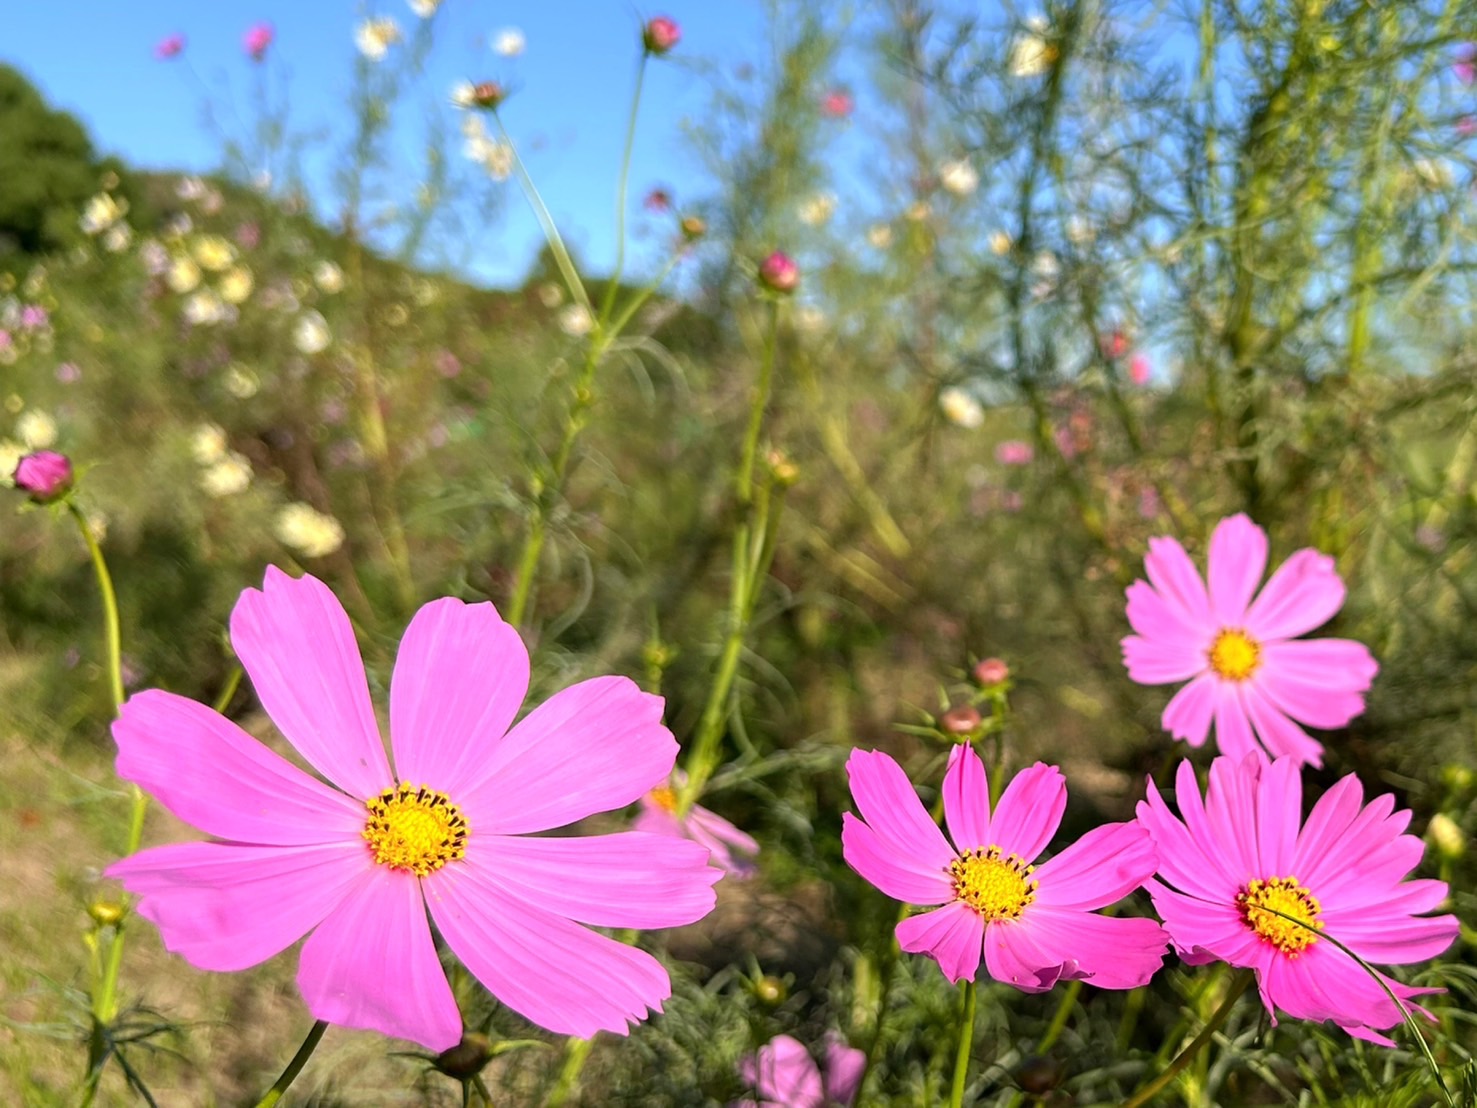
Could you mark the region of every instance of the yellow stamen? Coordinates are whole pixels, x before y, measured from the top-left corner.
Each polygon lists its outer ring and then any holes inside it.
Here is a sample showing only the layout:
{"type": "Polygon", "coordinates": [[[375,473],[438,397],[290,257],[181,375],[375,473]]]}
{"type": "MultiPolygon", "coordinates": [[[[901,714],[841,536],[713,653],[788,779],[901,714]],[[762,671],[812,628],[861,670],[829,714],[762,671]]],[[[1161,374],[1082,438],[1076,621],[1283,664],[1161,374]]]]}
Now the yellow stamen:
{"type": "Polygon", "coordinates": [[[1322,930],[1325,924],[1317,918],[1321,913],[1320,902],[1294,877],[1275,877],[1264,880],[1253,879],[1236,899],[1246,922],[1259,936],[1293,958],[1319,940],[1313,930],[1322,930]],[[1281,912],[1292,919],[1284,918],[1272,912],[1281,912]]]}
{"type": "Polygon", "coordinates": [[[676,813],[677,799],[674,789],[667,785],[661,785],[651,790],[648,795],[649,799],[658,807],[669,813],[676,813]]]}
{"type": "Polygon", "coordinates": [[[370,816],[362,834],[372,850],[376,862],[423,877],[464,856],[470,827],[460,810],[444,793],[404,782],[366,801],[370,816]]]}
{"type": "Polygon", "coordinates": [[[1218,634],[1208,653],[1209,664],[1217,674],[1226,679],[1239,682],[1247,679],[1259,668],[1261,649],[1259,643],[1242,630],[1227,628],[1218,634]]]}
{"type": "Polygon", "coordinates": [[[1034,893],[1039,883],[1027,880],[1034,868],[1014,853],[1004,857],[999,846],[964,851],[950,866],[955,897],[974,908],[987,922],[1002,919],[1019,919],[1026,906],[1034,900],[1034,893]]]}

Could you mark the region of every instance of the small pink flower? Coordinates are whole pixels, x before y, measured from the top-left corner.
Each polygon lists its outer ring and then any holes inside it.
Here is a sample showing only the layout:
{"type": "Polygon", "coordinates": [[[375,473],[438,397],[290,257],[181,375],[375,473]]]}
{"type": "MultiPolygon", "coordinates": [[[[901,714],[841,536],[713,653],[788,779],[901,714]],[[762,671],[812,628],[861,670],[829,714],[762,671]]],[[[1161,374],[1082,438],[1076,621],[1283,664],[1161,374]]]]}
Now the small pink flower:
{"type": "Polygon", "coordinates": [[[850,115],[854,108],[854,99],[850,92],[840,89],[834,89],[827,92],[823,97],[821,103],[821,113],[830,118],[844,118],[850,115]]]}
{"type": "Polygon", "coordinates": [[[21,327],[27,330],[37,330],[46,328],[49,323],[49,314],[45,308],[39,305],[26,305],[22,310],[20,319],[21,327]]]}
{"type": "Polygon", "coordinates": [[[974,666],[973,675],[976,681],[982,686],[988,687],[1003,684],[1010,676],[1009,666],[1004,660],[994,657],[981,660],[974,666]]]}
{"type": "Polygon", "coordinates": [[[74,384],[82,378],[82,370],[74,362],[63,362],[58,365],[55,371],[56,380],[60,383],[67,384],[74,384]]]}
{"type": "Polygon", "coordinates": [[[247,250],[255,249],[261,242],[261,233],[259,224],[251,220],[238,224],[234,236],[238,245],[247,250]]]}
{"type": "Polygon", "coordinates": [[[267,51],[274,39],[274,30],[272,24],[268,22],[260,22],[250,27],[243,37],[243,47],[252,60],[259,62],[263,60],[267,51]]]}
{"type": "Polygon", "coordinates": [[[792,293],[798,285],[800,274],[798,266],[790,256],[780,251],[775,251],[765,258],[758,270],[759,283],[770,291],[782,294],[792,293]]]}
{"type": "Polygon", "coordinates": [[[597,677],[558,692],[516,723],[531,673],[524,643],[492,606],[444,598],[421,607],[402,638],[390,686],[388,759],[349,618],[327,586],[309,575],[296,580],[272,567],[261,590],[246,589],[230,618],[231,642],[269,717],[324,780],[301,771],[210,708],[171,693],[149,689],[128,699],[114,725],[118,775],[154,794],[169,811],[213,839],[156,847],[115,863],[106,871],[140,899],[139,913],[157,925],[167,948],[199,968],[226,972],[256,965],[303,938],[297,981],[309,1011],[318,1019],[410,1039],[436,1052],[457,1044],[464,1028],[431,934],[427,911],[450,952],[505,1005],[556,1033],[588,1038],[603,1029],[622,1034],[670,995],[669,974],[650,954],[587,929],[668,927],[696,921],[712,909],[717,871],[696,843],[636,832],[567,837],[538,834],[634,802],[670,774],[678,747],[660,720],[663,702],[622,677],[597,677]]]}
{"type": "Polygon", "coordinates": [[[1034,458],[1034,449],[1030,444],[1019,440],[1009,440],[999,444],[995,451],[995,459],[1000,464],[1008,466],[1024,466],[1030,464],[1034,458]]]}
{"type": "Polygon", "coordinates": [[[671,194],[665,188],[654,187],[644,196],[643,205],[649,212],[664,213],[671,210],[672,206],[671,194]]]}
{"type": "MultiPolygon", "coordinates": [[[[1334,1022],[1359,1039],[1394,1046],[1379,1030],[1401,1022],[1401,1013],[1374,979],[1324,936],[1335,938],[1370,964],[1405,964],[1427,960],[1443,952],[1459,933],[1455,916],[1422,917],[1448,895],[1445,882],[1404,879],[1422,859],[1423,842],[1404,833],[1412,813],[1394,810],[1394,798],[1386,793],[1364,806],[1358,777],[1347,775],[1319,799],[1303,824],[1300,763],[1290,756],[1268,763],[1258,751],[1237,759],[1220,757],[1213,762],[1204,800],[1190,762],[1180,762],[1174,795],[1181,814],[1176,819],[1150,779],[1147,800],[1138,804],[1138,818],[1159,847],[1159,879],[1149,883],[1151,896],[1182,959],[1195,964],[1218,960],[1255,970],[1260,993],[1274,1025],[1276,1008],[1295,1018],[1334,1022]],[[1272,912],[1293,916],[1302,926],[1272,912]]],[[[1386,985],[1403,1000],[1437,990],[1412,988],[1381,975],[1386,985]]]]}
{"type": "Polygon", "coordinates": [[[441,348],[435,355],[434,362],[438,373],[444,378],[451,379],[458,377],[461,373],[463,368],[461,361],[455,353],[449,349],[441,348]]]}
{"type": "Polygon", "coordinates": [[[859,815],[843,815],[843,855],[850,866],[884,893],[908,904],[942,907],[906,918],[896,928],[902,950],[931,955],[950,981],[974,980],[982,960],[993,978],[1027,992],[1047,991],[1059,980],[1083,979],[1101,988],[1128,989],[1147,983],[1162,963],[1168,936],[1153,920],[1133,917],[1112,918],[1094,913],[1142,885],[1155,872],[1156,853],[1147,832],[1133,821],[1099,826],[1040,866],[1030,865],[1055,835],[1067,803],[1064,779],[1057,768],[1039,762],[1014,777],[991,812],[985,769],[971,746],[953,748],[943,785],[944,809],[952,846],[926,811],[901,767],[887,754],[854,750],[846,766],[859,815]]]}
{"type": "Polygon", "coordinates": [[[640,810],[632,825],[634,830],[673,837],[690,839],[710,850],[711,862],[733,877],[741,879],[752,877],[758,871],[752,859],[760,852],[759,844],[729,821],[706,808],[694,804],[685,816],[677,816],[676,790],[685,782],[685,774],[674,774],[672,782],[659,785],[640,799],[640,810]]]}
{"type": "Polygon", "coordinates": [[[1465,137],[1470,137],[1477,133],[1477,118],[1469,114],[1461,117],[1455,125],[1455,129],[1458,135],[1465,137]]]}
{"type": "Polygon", "coordinates": [[[1144,386],[1149,382],[1151,371],[1151,363],[1146,355],[1139,353],[1130,358],[1129,369],[1129,376],[1132,383],[1138,386],[1144,386]]]}
{"type": "Polygon", "coordinates": [[[1197,747],[1205,742],[1213,721],[1220,752],[1238,758],[1260,746],[1272,756],[1290,755],[1302,762],[1320,766],[1323,747],[1300,727],[1342,728],[1365,709],[1363,695],[1378,672],[1378,665],[1363,643],[1340,639],[1302,640],[1296,638],[1327,622],[1341,607],[1346,591],[1331,558],[1307,547],[1290,556],[1257,594],[1268,556],[1267,534],[1242,513],[1220,521],[1212,535],[1208,558],[1208,589],[1179,541],[1166,537],[1151,539],[1145,561],[1149,581],[1138,580],[1127,589],[1127,617],[1135,633],[1121,640],[1130,679],[1145,685],[1190,681],[1168,702],[1162,724],[1172,735],[1197,747]]]}
{"type": "Polygon", "coordinates": [[[1477,82],[1477,44],[1468,43],[1459,48],[1451,70],[1462,84],[1469,87],[1477,82]]]}
{"type": "Polygon", "coordinates": [[[42,504],[51,503],[61,498],[72,486],[74,475],[72,464],[67,456],[54,451],[42,450],[25,455],[19,460],[13,475],[15,486],[28,493],[34,502],[42,504]]]}
{"type": "Polygon", "coordinates": [[[178,33],[167,36],[156,44],[154,51],[155,58],[159,60],[165,60],[174,58],[181,54],[186,44],[185,36],[178,33]]]}
{"type": "Polygon", "coordinates": [[[1116,360],[1126,354],[1129,348],[1129,338],[1122,329],[1115,329],[1099,338],[1100,349],[1105,359],[1116,360]]]}
{"type": "Polygon", "coordinates": [[[681,37],[680,27],[673,19],[663,16],[657,16],[648,21],[643,28],[642,36],[644,49],[650,54],[656,56],[663,56],[676,46],[681,37]]]}
{"type": "Polygon", "coordinates": [[[803,1044],[789,1035],[779,1035],[739,1064],[741,1079],[754,1090],[760,1100],[745,1099],[737,1102],[734,1108],[825,1108],[837,1105],[848,1108],[856,1097],[865,1070],[866,1056],[863,1051],[850,1047],[838,1036],[831,1036],[826,1046],[824,1075],[803,1044]]]}

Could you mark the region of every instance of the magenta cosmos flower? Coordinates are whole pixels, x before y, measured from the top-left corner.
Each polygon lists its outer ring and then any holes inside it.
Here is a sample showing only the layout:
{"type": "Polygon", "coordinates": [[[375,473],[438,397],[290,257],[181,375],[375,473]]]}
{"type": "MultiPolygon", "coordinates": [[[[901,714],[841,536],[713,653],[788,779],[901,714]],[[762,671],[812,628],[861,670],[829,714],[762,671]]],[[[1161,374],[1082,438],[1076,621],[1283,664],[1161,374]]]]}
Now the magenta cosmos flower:
{"type": "Polygon", "coordinates": [[[402,637],[390,687],[391,761],[387,758],[352,628],[339,602],[321,581],[268,569],[263,590],[246,589],[231,615],[231,641],[269,717],[325,783],[276,755],[224,717],[189,699],[153,689],[130,698],[114,726],[118,774],[153,793],[171,812],[216,840],[156,847],[116,863],[106,871],[141,898],[138,912],[158,925],[166,947],[202,969],[223,971],[255,966],[306,935],[297,980],[309,1011],[320,1020],[397,1035],[439,1052],[458,1042],[463,1025],[432,939],[426,911],[452,953],[504,1004],[554,1032],[588,1038],[601,1029],[623,1033],[671,994],[668,974],[652,956],[580,925],[645,929],[690,923],[711,910],[719,872],[696,843],[638,832],[559,838],[535,834],[632,803],[670,773],[678,747],[660,719],[664,702],[622,677],[597,677],[557,693],[514,725],[529,682],[529,658],[519,636],[488,603],[468,605],[449,597],[422,606],[402,637]]]}
{"type": "Polygon", "coordinates": [[[685,781],[685,775],[678,771],[669,783],[660,784],[641,798],[640,809],[632,825],[634,830],[693,840],[710,851],[711,862],[733,877],[741,879],[751,877],[758,871],[752,860],[760,851],[759,843],[728,820],[695,803],[685,816],[677,816],[677,791],[685,781]]]}
{"type": "Polygon", "coordinates": [[[1340,639],[1296,640],[1333,617],[1343,603],[1346,591],[1330,557],[1308,547],[1293,553],[1257,592],[1268,558],[1267,534],[1242,513],[1219,521],[1209,544],[1207,588],[1182,546],[1171,537],[1151,538],[1145,564],[1149,581],[1137,580],[1127,590],[1127,617],[1135,633],[1122,639],[1124,661],[1133,680],[1146,685],[1190,681],[1169,701],[1161,721],[1174,737],[1202,746],[1214,721],[1219,752],[1237,758],[1261,745],[1274,757],[1289,755],[1304,763],[1320,766],[1323,747],[1300,727],[1341,728],[1364,710],[1364,694],[1379,668],[1363,643],[1340,639]]]}
{"type": "Polygon", "coordinates": [[[734,1108],[823,1108],[834,1105],[849,1108],[856,1096],[865,1070],[866,1057],[863,1051],[848,1046],[837,1036],[831,1037],[826,1046],[824,1075],[803,1044],[789,1035],[780,1035],[740,1062],[740,1076],[755,1092],[760,1100],[745,1099],[737,1102],[734,1108]]]}
{"type": "Polygon", "coordinates": [[[274,39],[274,29],[271,23],[265,22],[259,22],[248,29],[243,36],[243,48],[251,59],[258,62],[263,60],[267,51],[274,39]]]}
{"type": "MultiPolygon", "coordinates": [[[[1406,964],[1430,959],[1450,946],[1460,927],[1455,916],[1420,917],[1446,899],[1447,885],[1437,880],[1403,880],[1422,858],[1423,841],[1404,833],[1411,812],[1394,810],[1394,798],[1386,793],[1364,806],[1357,776],[1347,775],[1319,799],[1303,824],[1300,766],[1291,756],[1268,763],[1258,751],[1239,759],[1220,757],[1213,762],[1203,803],[1193,768],[1182,760],[1175,783],[1180,817],[1173,816],[1151,779],[1146,800],[1138,805],[1138,818],[1159,846],[1159,879],[1149,883],[1151,896],[1179,954],[1192,964],[1218,960],[1254,970],[1266,1010],[1314,1021],[1332,1020],[1354,1036],[1387,1046],[1394,1043],[1376,1031],[1403,1019],[1395,1004],[1357,962],[1322,937],[1333,937],[1371,964],[1406,964]]],[[[1382,978],[1402,1000],[1437,990],[1413,988],[1382,978]]]]}
{"type": "Polygon", "coordinates": [[[843,815],[843,854],[851,867],[889,896],[910,904],[942,907],[900,921],[896,934],[902,950],[934,956],[949,981],[974,980],[982,957],[991,977],[1027,992],[1045,991],[1059,980],[1084,979],[1099,987],[1125,989],[1145,984],[1162,963],[1168,938],[1155,921],[1143,918],[1111,918],[1093,913],[1142,885],[1156,870],[1156,853],[1149,835],[1135,822],[1101,825],[1039,867],[1031,865],[1055,834],[1066,806],[1065,781],[1057,768],[1039,762],[1015,775],[991,813],[984,765],[970,746],[954,748],[943,784],[945,817],[953,847],[928,815],[901,767],[885,753],[854,751],[847,766],[858,816],[843,815]]]}

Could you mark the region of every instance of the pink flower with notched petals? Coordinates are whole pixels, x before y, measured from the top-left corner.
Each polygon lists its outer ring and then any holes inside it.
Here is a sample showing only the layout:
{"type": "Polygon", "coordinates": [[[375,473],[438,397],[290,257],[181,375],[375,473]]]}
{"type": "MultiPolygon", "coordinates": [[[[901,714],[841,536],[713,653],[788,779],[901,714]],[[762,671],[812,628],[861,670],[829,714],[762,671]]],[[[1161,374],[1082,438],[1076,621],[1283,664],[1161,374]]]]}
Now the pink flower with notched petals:
{"type": "Polygon", "coordinates": [[[565,688],[513,725],[527,691],[530,659],[517,633],[491,606],[444,598],[421,607],[402,637],[390,687],[390,760],[386,754],[352,629],[341,605],[322,582],[268,568],[263,590],[246,589],[231,616],[231,641],[269,717],[325,781],[297,769],[210,708],[168,692],[149,690],[129,698],[114,725],[118,775],[152,792],[170,811],[215,839],[153,848],[113,864],[107,871],[140,899],[138,912],[158,926],[167,948],[203,970],[238,970],[263,962],[304,936],[297,981],[309,1011],[318,1019],[403,1037],[438,1052],[458,1043],[463,1026],[432,938],[427,912],[450,951],[504,1004],[554,1032],[587,1038],[604,1029],[622,1034],[670,995],[669,974],[650,954],[582,927],[664,928],[696,921],[712,909],[718,872],[696,843],[637,832],[546,838],[538,833],[631,804],[671,772],[678,746],[660,720],[663,702],[622,677],[600,677],[565,688]]]}
{"type": "Polygon", "coordinates": [[[693,840],[710,850],[711,862],[733,877],[741,879],[751,877],[758,871],[752,860],[761,850],[756,841],[729,821],[704,807],[694,804],[684,816],[677,815],[677,791],[686,779],[680,770],[669,783],[660,784],[641,798],[640,810],[632,825],[634,830],[693,840]]]}
{"type": "Polygon", "coordinates": [[[1149,581],[1137,580],[1127,591],[1127,617],[1135,633],[1121,640],[1130,679],[1146,685],[1190,680],[1167,705],[1161,721],[1174,737],[1202,746],[1214,721],[1219,751],[1235,758],[1261,746],[1274,757],[1285,755],[1319,766],[1323,747],[1300,727],[1342,728],[1365,709],[1363,695],[1378,672],[1378,665],[1363,643],[1340,639],[1298,640],[1333,616],[1342,605],[1346,591],[1330,557],[1308,547],[1292,554],[1257,593],[1268,558],[1267,534],[1242,513],[1219,521],[1210,541],[1207,588],[1182,546],[1171,537],[1151,538],[1145,564],[1149,581]]]}
{"type": "Polygon", "coordinates": [[[991,977],[1027,992],[1047,991],[1059,980],[1083,979],[1101,988],[1126,989],[1146,984],[1162,963],[1168,938],[1155,921],[1143,918],[1111,918],[1094,913],[1139,887],[1153,874],[1158,860],[1150,837],[1136,822],[1100,825],[1042,865],[1031,865],[1055,834],[1066,806],[1065,781],[1057,768],[1039,762],[1015,775],[991,813],[985,769],[971,746],[953,749],[943,785],[945,818],[953,846],[929,816],[900,766],[885,753],[853,751],[847,766],[858,815],[843,815],[843,855],[850,866],[887,895],[910,904],[938,907],[899,922],[896,935],[902,950],[934,956],[949,981],[974,980],[982,959],[991,977]]]}
{"type": "Polygon", "coordinates": [[[849,1108],[856,1096],[865,1070],[866,1057],[863,1051],[848,1046],[837,1036],[831,1037],[826,1046],[824,1075],[802,1043],[788,1035],[780,1035],[740,1062],[740,1075],[761,1099],[737,1101],[733,1108],[823,1108],[834,1105],[849,1108]]]}
{"type": "MultiPolygon", "coordinates": [[[[1258,751],[1237,759],[1219,757],[1213,762],[1203,802],[1194,770],[1186,760],[1179,765],[1175,795],[1181,816],[1175,818],[1151,780],[1147,800],[1138,804],[1138,819],[1158,844],[1159,876],[1148,889],[1178,952],[1189,963],[1220,961],[1254,970],[1262,998],[1275,1026],[1275,1009],[1295,1018],[1334,1022],[1356,1037],[1391,1047],[1393,1042],[1378,1031],[1401,1022],[1401,1013],[1378,983],[1352,958],[1325,938],[1336,939],[1370,964],[1406,964],[1430,959],[1448,948],[1460,929],[1455,916],[1421,917],[1446,899],[1447,885],[1437,880],[1403,880],[1422,858],[1423,842],[1404,832],[1412,813],[1394,810],[1394,798],[1386,793],[1365,806],[1357,776],[1347,775],[1319,799],[1302,825],[1300,764],[1290,756],[1268,763],[1258,751]]],[[[1438,990],[1412,988],[1381,975],[1383,982],[1402,1000],[1438,990]]]]}

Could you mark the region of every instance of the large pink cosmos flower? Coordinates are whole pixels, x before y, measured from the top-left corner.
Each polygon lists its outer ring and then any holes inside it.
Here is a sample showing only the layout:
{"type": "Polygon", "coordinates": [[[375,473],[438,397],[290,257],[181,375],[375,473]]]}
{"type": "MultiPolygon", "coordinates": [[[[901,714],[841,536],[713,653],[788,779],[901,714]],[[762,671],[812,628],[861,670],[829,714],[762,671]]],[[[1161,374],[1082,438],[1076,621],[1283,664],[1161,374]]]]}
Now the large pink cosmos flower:
{"type": "Polygon", "coordinates": [[[734,878],[743,879],[754,876],[757,871],[754,860],[760,849],[759,844],[730,821],[695,803],[684,817],[677,816],[677,791],[685,781],[685,775],[678,771],[669,783],[660,784],[641,798],[640,810],[632,824],[634,830],[690,839],[709,849],[712,862],[734,878]]]}
{"type": "Polygon", "coordinates": [[[444,598],[421,607],[402,638],[390,686],[391,768],[373,709],[361,659],[347,615],[324,583],[268,568],[263,590],[246,589],[231,615],[231,641],[270,718],[326,783],[298,769],[208,707],[156,689],[131,697],[114,726],[118,774],[151,792],[176,816],[215,837],[215,841],[160,846],[117,862],[106,871],[141,898],[138,912],[158,925],[167,948],[204,970],[239,970],[268,959],[304,936],[297,981],[309,1011],[320,1020],[397,1035],[439,1052],[458,1043],[463,1025],[432,939],[426,909],[449,949],[504,1004],[554,1032],[588,1038],[601,1029],[623,1033],[671,994],[668,974],[651,955],[582,927],[651,928],[691,923],[712,909],[719,872],[698,843],[636,832],[560,838],[534,834],[633,803],[670,773],[678,748],[660,719],[664,703],[621,676],[595,678],[564,689],[512,725],[527,692],[530,659],[516,631],[489,605],[444,598]]]}
{"type": "Polygon", "coordinates": [[[1104,917],[1093,913],[1142,885],[1156,870],[1156,853],[1149,835],[1133,821],[1099,826],[1041,866],[1030,865],[1055,834],[1066,806],[1065,781],[1057,768],[1039,762],[1017,774],[1002,794],[992,815],[984,766],[971,746],[955,747],[943,783],[945,816],[953,847],[930,818],[901,767],[885,753],[853,751],[847,767],[859,816],[843,815],[843,849],[848,864],[887,895],[910,904],[941,907],[900,921],[896,934],[902,950],[934,956],[949,981],[974,980],[982,957],[991,977],[1027,992],[1046,991],[1059,980],[1082,979],[1102,988],[1128,989],[1145,984],[1161,965],[1168,936],[1153,919],[1104,917]]]}
{"type": "Polygon", "coordinates": [[[1261,744],[1273,757],[1289,755],[1304,763],[1320,766],[1323,747],[1298,725],[1341,728],[1364,710],[1364,694],[1379,668],[1364,644],[1344,639],[1295,640],[1333,617],[1343,603],[1346,591],[1330,557],[1308,547],[1291,554],[1257,594],[1268,556],[1267,534],[1242,513],[1220,521],[1212,535],[1208,558],[1208,590],[1182,546],[1171,537],[1151,538],[1145,564],[1149,581],[1137,580],[1127,590],[1127,617],[1135,633],[1122,639],[1124,661],[1133,680],[1148,685],[1190,680],[1168,703],[1161,722],[1172,735],[1198,747],[1204,743],[1213,720],[1220,753],[1238,758],[1261,744]]]}
{"type": "MultiPolygon", "coordinates": [[[[1290,756],[1268,763],[1258,751],[1239,759],[1220,757],[1213,762],[1203,803],[1193,768],[1182,760],[1175,783],[1180,818],[1175,818],[1151,780],[1137,816],[1159,846],[1159,879],[1149,883],[1151,896],[1178,952],[1189,963],[1220,961],[1254,969],[1265,1008],[1303,1019],[1333,1021],[1356,1037],[1384,1045],[1394,1044],[1375,1030],[1399,1023],[1402,1015],[1374,979],[1323,935],[1333,937],[1371,964],[1404,964],[1430,959],[1447,948],[1459,931],[1455,916],[1419,917],[1445,900],[1448,886],[1437,880],[1403,880],[1422,858],[1423,841],[1404,832],[1411,812],[1394,810],[1394,798],[1387,793],[1362,806],[1362,786],[1355,775],[1345,777],[1319,799],[1302,825],[1300,765],[1290,756]],[[1314,930],[1272,913],[1293,916],[1314,930]]],[[[1437,990],[1413,988],[1384,977],[1385,982],[1402,1000],[1437,990]]]]}
{"type": "Polygon", "coordinates": [[[826,1045],[824,1075],[803,1044],[789,1035],[780,1035],[740,1062],[740,1075],[762,1100],[743,1099],[737,1102],[733,1108],[821,1108],[832,1105],[849,1108],[856,1096],[865,1070],[866,1057],[863,1051],[848,1046],[838,1037],[831,1038],[826,1045]]]}

